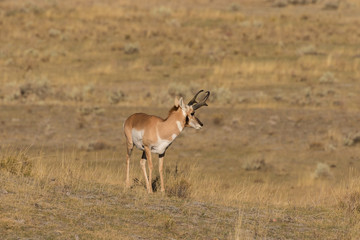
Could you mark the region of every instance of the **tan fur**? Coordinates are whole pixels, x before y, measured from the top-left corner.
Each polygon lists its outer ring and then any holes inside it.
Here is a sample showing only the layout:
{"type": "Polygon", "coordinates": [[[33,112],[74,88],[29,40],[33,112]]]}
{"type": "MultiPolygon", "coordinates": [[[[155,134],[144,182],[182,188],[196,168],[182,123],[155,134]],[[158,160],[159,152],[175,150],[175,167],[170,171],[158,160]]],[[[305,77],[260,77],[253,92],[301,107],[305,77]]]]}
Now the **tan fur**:
{"type": "Polygon", "coordinates": [[[132,142],[131,135],[131,129],[134,128],[138,130],[145,129],[143,141],[144,145],[149,145],[152,143],[157,141],[157,131],[161,139],[166,139],[171,140],[173,134],[179,135],[180,132],[177,125],[173,123],[179,120],[183,128],[185,125],[185,117],[183,116],[181,108],[177,108],[176,110],[172,109],[170,110],[169,115],[165,120],[159,117],[142,113],[136,113],[130,116],[125,122],[124,128],[126,137],[129,142],[132,142]]]}
{"type": "MultiPolygon", "coordinates": [[[[184,104],[182,98],[179,99],[175,99],[175,105],[170,109],[168,117],[165,119],[155,116],[142,113],[136,113],[127,118],[124,124],[124,129],[127,145],[127,166],[126,187],[130,187],[129,174],[129,166],[131,153],[134,146],[144,151],[147,159],[149,171],[149,178],[147,177],[145,165],[145,158],[140,161],[144,175],[147,189],[150,194],[152,191],[151,185],[152,173],[152,164],[151,151],[159,154],[165,154],[166,149],[181,132],[187,124],[186,123],[186,119],[187,117],[192,124],[188,125],[198,129],[201,129],[201,123],[190,113],[194,112],[191,106],[184,104]]],[[[159,168],[161,184],[161,191],[164,192],[164,187],[162,171],[163,169],[163,156],[159,160],[159,168]]]]}

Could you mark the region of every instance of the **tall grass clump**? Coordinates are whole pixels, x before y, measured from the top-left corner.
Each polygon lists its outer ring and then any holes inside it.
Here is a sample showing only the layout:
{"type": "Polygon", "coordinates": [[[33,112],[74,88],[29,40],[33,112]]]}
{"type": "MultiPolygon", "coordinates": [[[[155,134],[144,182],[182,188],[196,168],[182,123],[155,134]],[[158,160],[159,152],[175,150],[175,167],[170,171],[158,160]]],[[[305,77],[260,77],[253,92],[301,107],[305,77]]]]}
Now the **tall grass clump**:
{"type": "Polygon", "coordinates": [[[32,173],[33,167],[33,163],[29,157],[27,156],[26,152],[21,152],[21,151],[18,153],[14,152],[10,152],[1,154],[0,159],[0,170],[11,173],[12,174],[20,176],[30,176],[32,173]]]}
{"type": "Polygon", "coordinates": [[[166,186],[166,192],[168,197],[188,198],[191,194],[191,179],[190,181],[192,171],[191,167],[188,165],[182,166],[178,166],[176,163],[176,166],[171,168],[167,168],[166,171],[166,178],[165,182],[166,186]]]}
{"type": "Polygon", "coordinates": [[[347,227],[348,234],[350,238],[348,239],[357,239],[360,235],[360,180],[359,175],[357,171],[355,173],[354,169],[350,169],[350,173],[348,179],[345,180],[340,188],[337,189],[337,195],[336,193],[337,202],[339,209],[343,211],[347,227]]]}

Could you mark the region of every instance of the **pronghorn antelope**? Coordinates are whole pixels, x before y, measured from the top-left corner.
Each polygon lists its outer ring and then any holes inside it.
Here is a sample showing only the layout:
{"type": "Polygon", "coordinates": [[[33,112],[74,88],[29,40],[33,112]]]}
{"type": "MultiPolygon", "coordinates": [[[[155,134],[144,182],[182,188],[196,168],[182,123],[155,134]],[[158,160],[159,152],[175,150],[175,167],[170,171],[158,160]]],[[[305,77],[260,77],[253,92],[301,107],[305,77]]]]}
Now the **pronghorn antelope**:
{"type": "Polygon", "coordinates": [[[152,163],[151,152],[159,155],[159,171],[160,175],[161,191],[165,192],[163,178],[163,161],[165,153],[167,149],[184,128],[188,126],[197,129],[201,129],[203,125],[201,121],[195,116],[195,110],[196,110],[203,106],[207,106],[206,101],[211,93],[208,91],[206,92],[204,97],[198,103],[196,98],[204,90],[200,90],[187,105],[184,103],[183,98],[175,98],[175,104],[169,112],[169,116],[165,119],[155,116],[142,113],[136,113],[127,118],[124,124],[124,130],[127,146],[127,162],[126,183],[126,187],[130,188],[129,175],[129,170],[130,158],[134,145],[139,149],[143,151],[142,157],[140,161],[141,167],[143,171],[146,183],[147,190],[150,194],[152,191],[152,171],[153,167],[152,163]],[[146,160],[148,161],[149,177],[148,179],[146,169],[145,165],[146,160]]]}

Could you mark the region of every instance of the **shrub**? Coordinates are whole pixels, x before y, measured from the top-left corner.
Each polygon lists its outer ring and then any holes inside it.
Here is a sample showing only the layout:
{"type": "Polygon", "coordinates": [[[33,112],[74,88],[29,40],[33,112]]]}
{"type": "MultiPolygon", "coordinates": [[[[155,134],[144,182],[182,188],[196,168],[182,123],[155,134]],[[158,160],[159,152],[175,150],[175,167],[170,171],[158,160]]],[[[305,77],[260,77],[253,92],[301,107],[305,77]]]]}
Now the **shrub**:
{"type": "Polygon", "coordinates": [[[79,87],[74,87],[68,92],[67,93],[67,98],[74,101],[79,101],[79,102],[83,101],[84,98],[82,89],[78,88],[79,87]]]}
{"type": "Polygon", "coordinates": [[[104,108],[103,108],[96,106],[94,107],[81,107],[78,109],[77,110],[80,116],[87,116],[92,114],[95,115],[103,115],[105,111],[104,108]]]}
{"type": "Polygon", "coordinates": [[[50,95],[51,95],[51,89],[48,83],[47,84],[47,80],[41,79],[37,80],[39,81],[35,81],[32,83],[28,83],[24,84],[19,87],[20,95],[20,97],[25,98],[29,97],[31,95],[35,95],[40,99],[44,99],[50,95]]]}
{"type": "Polygon", "coordinates": [[[38,50],[33,48],[30,48],[24,51],[24,53],[25,56],[35,57],[35,58],[39,56],[39,52],[38,50]]]}
{"type": "Polygon", "coordinates": [[[154,16],[165,17],[171,16],[172,12],[172,9],[168,7],[162,6],[155,8],[152,10],[152,13],[154,16]]]}
{"type": "Polygon", "coordinates": [[[331,178],[333,176],[330,170],[330,168],[328,164],[324,163],[318,163],[314,173],[314,177],[317,179],[322,178],[331,178]]]}
{"type": "Polygon", "coordinates": [[[99,140],[97,140],[97,141],[89,143],[87,149],[85,150],[90,151],[95,151],[100,150],[107,149],[111,147],[107,142],[99,140]]]}
{"type": "Polygon", "coordinates": [[[237,3],[232,3],[229,8],[230,11],[236,12],[240,10],[241,8],[239,4],[237,3]]]}
{"type": "Polygon", "coordinates": [[[174,182],[172,184],[167,190],[167,195],[170,197],[175,196],[179,198],[188,198],[190,195],[190,189],[191,185],[187,180],[182,178],[182,179],[177,180],[174,182]]]}
{"type": "Polygon", "coordinates": [[[319,82],[323,84],[330,84],[336,82],[336,78],[335,78],[333,73],[329,72],[324,73],[321,77],[320,76],[319,82]]]}
{"type": "Polygon", "coordinates": [[[326,0],[322,9],[325,10],[336,10],[338,9],[340,5],[340,1],[338,0],[327,0],[327,2],[326,0]]]}
{"type": "Polygon", "coordinates": [[[168,87],[168,93],[171,97],[175,97],[175,96],[179,97],[183,97],[185,99],[189,94],[189,87],[183,84],[176,82],[172,82],[174,83],[170,83],[168,87]]]}
{"type": "Polygon", "coordinates": [[[309,143],[309,149],[312,150],[324,150],[325,148],[323,143],[319,142],[315,142],[317,141],[309,143]]]}
{"type": "Polygon", "coordinates": [[[173,226],[174,228],[175,222],[171,217],[166,217],[165,221],[164,222],[164,228],[169,231],[170,230],[172,230],[173,226]]]}
{"type": "Polygon", "coordinates": [[[220,126],[224,124],[224,118],[223,114],[218,113],[218,114],[213,115],[213,123],[216,125],[220,126]]]}
{"type": "Polygon", "coordinates": [[[360,141],[360,132],[356,132],[356,133],[349,134],[349,135],[345,137],[344,141],[344,145],[347,146],[353,146],[359,143],[360,141]]]}
{"type": "Polygon", "coordinates": [[[57,37],[61,35],[61,31],[57,29],[52,28],[50,29],[49,29],[48,33],[50,37],[57,37]]]}
{"type": "Polygon", "coordinates": [[[221,87],[217,89],[216,89],[211,92],[211,96],[209,99],[210,102],[215,102],[223,104],[227,104],[232,102],[232,92],[227,88],[221,87]]]}
{"type": "Polygon", "coordinates": [[[313,45],[309,45],[302,47],[297,50],[298,55],[317,55],[318,53],[315,46],[313,45]]]}
{"type": "Polygon", "coordinates": [[[286,7],[288,5],[288,1],[286,0],[276,0],[273,5],[273,7],[281,7],[279,8],[283,7],[286,7]]]}
{"type": "Polygon", "coordinates": [[[125,45],[124,48],[124,53],[127,54],[134,54],[139,52],[139,47],[137,43],[129,43],[125,45]]]}
{"type": "Polygon", "coordinates": [[[125,93],[123,91],[119,90],[118,91],[114,91],[109,95],[108,100],[109,100],[111,104],[116,104],[120,102],[120,101],[124,101],[125,99],[125,93]]]}
{"type": "Polygon", "coordinates": [[[243,168],[244,169],[248,171],[253,170],[251,171],[265,169],[266,166],[265,161],[263,158],[256,158],[254,159],[249,159],[244,162],[242,166],[243,168]]]}
{"type": "Polygon", "coordinates": [[[314,4],[318,1],[316,0],[288,0],[289,4],[296,5],[303,5],[310,4],[314,4]]]}

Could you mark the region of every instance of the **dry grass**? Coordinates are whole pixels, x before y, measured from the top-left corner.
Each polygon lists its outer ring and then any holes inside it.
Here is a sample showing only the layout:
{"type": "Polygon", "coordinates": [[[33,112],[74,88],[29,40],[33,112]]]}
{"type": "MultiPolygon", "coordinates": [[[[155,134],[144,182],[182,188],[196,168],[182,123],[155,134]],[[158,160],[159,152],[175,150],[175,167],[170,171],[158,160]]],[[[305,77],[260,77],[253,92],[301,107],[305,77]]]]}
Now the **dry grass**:
{"type": "MultiPolygon", "coordinates": [[[[347,179],[342,179],[340,184],[333,185],[329,182],[318,182],[309,177],[296,188],[307,195],[300,200],[288,193],[288,184],[276,185],[269,179],[255,182],[247,181],[230,185],[225,181],[218,178],[203,178],[199,167],[182,165],[168,166],[165,174],[167,197],[157,193],[152,196],[148,196],[143,185],[135,186],[130,192],[124,191],[123,182],[124,174],[117,169],[112,168],[113,160],[98,159],[93,161],[75,152],[69,155],[59,152],[53,158],[40,153],[36,156],[32,156],[33,165],[30,178],[27,174],[20,174],[2,165],[1,178],[4,183],[0,193],[3,199],[3,206],[11,206],[20,210],[21,215],[12,215],[2,207],[3,216],[0,220],[0,224],[4,227],[3,236],[12,237],[15,229],[19,237],[26,233],[32,236],[45,236],[58,238],[79,236],[83,238],[91,237],[112,238],[123,229],[135,233],[131,226],[117,227],[116,222],[109,211],[115,211],[117,217],[127,221],[135,221],[140,215],[128,216],[129,211],[141,211],[141,215],[158,224],[146,237],[153,239],[158,231],[164,231],[161,236],[173,236],[172,234],[184,234],[177,223],[185,221],[186,218],[198,216],[202,224],[200,228],[208,232],[197,231],[198,236],[220,236],[237,239],[260,238],[298,238],[305,239],[311,236],[346,239],[356,238],[360,221],[359,200],[360,182],[355,171],[351,171],[347,179]],[[211,220],[209,224],[219,224],[218,228],[211,231],[207,230],[208,224],[201,220],[220,215],[228,221],[234,221],[237,217],[237,223],[229,225],[211,220]],[[97,216],[102,216],[106,228],[103,230],[90,221],[96,221],[97,216]],[[10,202],[20,193],[32,196],[30,202],[20,197],[17,202],[10,202]],[[69,220],[73,225],[60,226],[63,218],[69,220]],[[172,210],[168,213],[168,209],[177,209],[180,203],[183,209],[179,212],[172,210]],[[40,230],[35,224],[51,224],[40,230]],[[84,217],[78,216],[70,210],[80,212],[84,217]],[[153,212],[160,207],[164,210],[153,212]],[[31,209],[36,208],[36,216],[31,209]],[[65,211],[63,205],[70,209],[65,211]],[[191,207],[200,203],[195,209],[191,207]],[[81,219],[82,225],[76,223],[81,219]],[[302,229],[308,229],[304,233],[302,229]]],[[[30,154],[21,151],[16,160],[21,161],[30,154]]],[[[146,227],[141,227],[144,229],[137,232],[143,236],[146,227]]],[[[11,154],[3,157],[10,159],[11,154]]],[[[132,235],[122,234],[126,238],[132,235]]],[[[141,175],[133,172],[137,176],[141,175]]]]}
{"type": "Polygon", "coordinates": [[[31,176],[33,168],[33,161],[29,159],[29,158],[26,154],[26,150],[24,151],[19,151],[19,152],[12,150],[8,150],[0,156],[0,169],[1,171],[5,171],[15,175],[22,176],[27,176],[25,177],[31,176]]]}
{"type": "MultiPolygon", "coordinates": [[[[77,7],[69,2],[44,2],[24,4],[5,1],[1,29],[4,33],[0,41],[8,47],[1,52],[0,61],[6,66],[2,72],[2,80],[9,94],[15,86],[28,84],[29,79],[47,79],[53,91],[25,101],[39,102],[45,98],[57,102],[63,102],[64,94],[69,101],[85,101],[105,104],[109,101],[118,103],[118,96],[112,99],[113,86],[120,84],[132,98],[125,101],[121,101],[121,105],[151,105],[164,103],[155,98],[151,101],[143,101],[144,89],[154,96],[161,92],[174,94],[173,86],[174,81],[186,85],[193,84],[214,90],[214,104],[237,104],[237,95],[243,93],[244,86],[249,91],[261,91],[269,97],[263,101],[250,101],[245,105],[294,105],[286,102],[275,102],[273,88],[290,97],[300,88],[304,88],[304,84],[298,84],[297,88],[292,87],[294,82],[301,81],[315,86],[318,79],[328,81],[324,73],[334,74],[339,82],[339,94],[346,91],[356,92],[358,88],[348,89],[340,83],[350,83],[359,76],[359,61],[356,45],[359,40],[358,21],[355,14],[358,8],[349,6],[357,3],[346,3],[341,10],[342,18],[334,18],[337,12],[325,12],[317,8],[313,9],[313,4],[284,9],[274,9],[265,15],[261,8],[272,5],[258,1],[251,3],[242,3],[242,8],[233,12],[233,3],[224,2],[204,7],[204,11],[185,9],[190,3],[183,3],[182,7],[178,7],[173,4],[154,4],[127,3],[135,7],[128,12],[126,2],[90,5],[81,2],[77,7]],[[96,89],[95,95],[85,97],[80,87],[91,83],[96,89]],[[17,23],[19,18],[26,18],[28,23],[25,27],[17,23]],[[297,14],[296,7],[304,9],[297,14]],[[139,22],[148,22],[147,27],[139,22]],[[59,19],[55,24],[51,19],[59,19]],[[41,24],[42,28],[36,28],[41,24]],[[80,89],[74,92],[74,88],[80,89]]],[[[11,101],[19,100],[6,93],[4,99],[11,101]]],[[[350,100],[345,100],[344,105],[354,107],[350,100]]],[[[321,104],[328,106],[333,105],[324,99],[321,104]]],[[[321,2],[314,5],[320,8],[321,2]]]]}
{"type": "MultiPolygon", "coordinates": [[[[109,1],[91,3],[85,0],[69,1],[6,1],[0,1],[0,131],[2,138],[0,149],[0,236],[7,238],[92,239],[301,239],[355,239],[359,238],[359,139],[358,128],[360,60],[360,6],[357,0],[340,1],[277,1],[245,0],[240,3],[216,0],[208,2],[200,1],[109,1]],[[164,117],[173,103],[173,96],[182,96],[189,99],[199,88],[212,91],[208,108],[201,109],[196,115],[205,123],[201,132],[187,129],[170,148],[165,161],[166,194],[146,195],[139,163],[139,152],[134,153],[131,169],[132,190],[124,191],[124,140],[122,136],[122,122],[133,112],[148,112],[164,117]]],[[[154,178],[153,188],[158,188],[158,178],[154,178]]]]}

